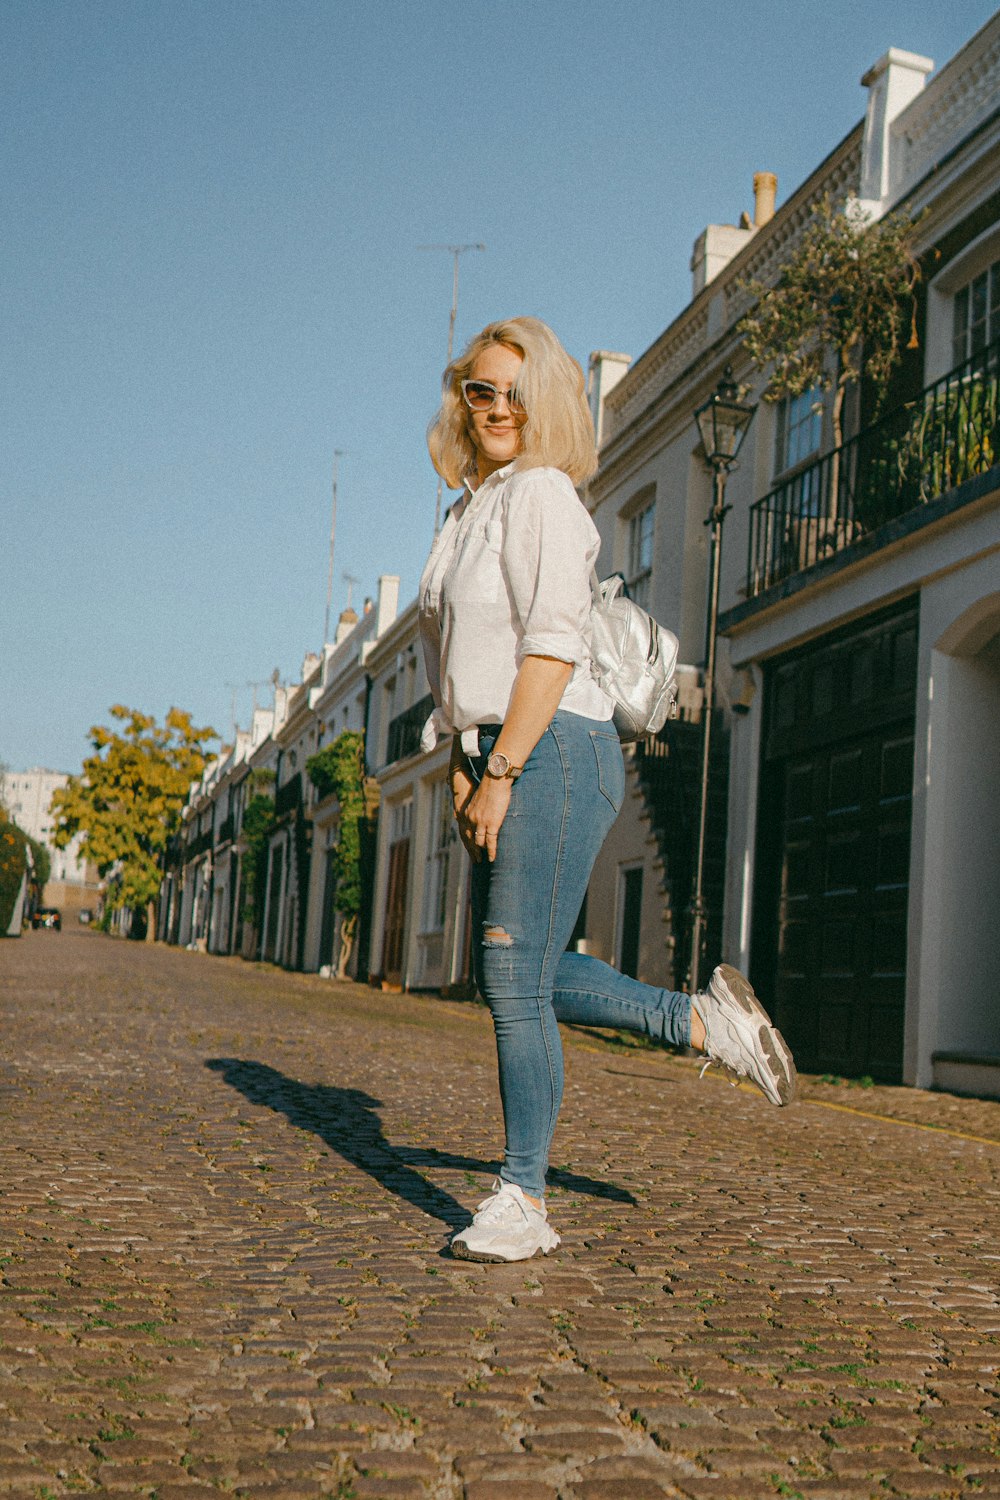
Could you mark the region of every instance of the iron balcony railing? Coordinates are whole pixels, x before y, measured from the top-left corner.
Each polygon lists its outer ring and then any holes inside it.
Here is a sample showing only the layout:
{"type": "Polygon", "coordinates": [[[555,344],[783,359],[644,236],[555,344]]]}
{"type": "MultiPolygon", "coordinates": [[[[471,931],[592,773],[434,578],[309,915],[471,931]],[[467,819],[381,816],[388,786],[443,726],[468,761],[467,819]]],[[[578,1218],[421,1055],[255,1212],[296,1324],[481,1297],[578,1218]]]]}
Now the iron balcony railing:
{"type": "Polygon", "coordinates": [[[992,344],[927,388],[920,397],[892,410],[881,420],[782,483],[751,508],[746,596],[753,598],[780,581],[827,558],[887,522],[933,500],[1000,461],[1000,343],[992,344]]]}
{"type": "Polygon", "coordinates": [[[389,722],[386,764],[391,764],[415,753],[419,748],[421,731],[434,706],[432,695],[428,694],[389,722]]]}

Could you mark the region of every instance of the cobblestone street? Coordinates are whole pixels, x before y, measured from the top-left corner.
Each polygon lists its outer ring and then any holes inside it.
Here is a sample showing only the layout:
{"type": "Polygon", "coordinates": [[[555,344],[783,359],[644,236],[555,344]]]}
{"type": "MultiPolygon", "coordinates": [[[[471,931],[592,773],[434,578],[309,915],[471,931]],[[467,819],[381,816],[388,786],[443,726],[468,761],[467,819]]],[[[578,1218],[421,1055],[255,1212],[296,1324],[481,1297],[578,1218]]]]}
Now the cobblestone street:
{"type": "Polygon", "coordinates": [[[564,1242],[551,1257],[507,1267],[452,1261],[445,1240],[490,1188],[501,1140],[490,1018],[480,1006],[384,993],[186,952],[69,931],[34,933],[0,947],[3,1200],[0,1206],[0,1493],[41,1500],[78,1492],[188,1500],[214,1493],[349,1500],[620,1500],[785,1497],[1000,1496],[1000,1104],[804,1080],[801,1103],[784,1112],[667,1054],[568,1029],[566,1101],[554,1148],[549,1213],[564,1242]]]}

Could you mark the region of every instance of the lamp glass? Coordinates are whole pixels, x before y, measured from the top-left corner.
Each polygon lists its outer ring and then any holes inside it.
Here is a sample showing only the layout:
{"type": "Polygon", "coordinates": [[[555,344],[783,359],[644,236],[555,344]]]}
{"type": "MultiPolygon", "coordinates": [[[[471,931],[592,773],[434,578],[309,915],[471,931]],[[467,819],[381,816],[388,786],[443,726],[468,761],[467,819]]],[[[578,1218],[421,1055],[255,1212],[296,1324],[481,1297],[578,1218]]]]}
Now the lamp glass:
{"type": "Polygon", "coordinates": [[[712,465],[730,466],[735,460],[744,437],[755,412],[755,407],[740,401],[738,389],[731,379],[728,368],[716,390],[706,403],[696,411],[695,415],[707,459],[712,465]]]}

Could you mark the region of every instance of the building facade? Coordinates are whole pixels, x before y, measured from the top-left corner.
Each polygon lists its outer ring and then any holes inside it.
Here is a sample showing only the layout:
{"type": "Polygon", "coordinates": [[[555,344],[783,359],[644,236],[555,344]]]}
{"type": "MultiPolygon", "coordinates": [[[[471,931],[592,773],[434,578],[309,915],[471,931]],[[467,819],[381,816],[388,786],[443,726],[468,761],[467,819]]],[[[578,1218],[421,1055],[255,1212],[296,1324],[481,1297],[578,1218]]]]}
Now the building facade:
{"type": "MultiPolygon", "coordinates": [[[[1000,1092],[1000,1031],[983,939],[999,895],[997,715],[1000,709],[1000,472],[997,461],[1000,342],[1000,17],[995,17],[938,75],[928,60],[892,49],[865,76],[867,116],[774,214],[769,201],[740,227],[712,226],[695,244],[692,303],[603,398],[601,465],[587,498],[602,536],[603,571],[618,569],[680,637],[682,658],[696,672],[704,664],[710,476],[692,417],[728,367],[760,404],[726,494],[718,726],[728,749],[710,799],[725,852],[715,885],[710,963],[721,957],[747,969],[806,1070],[1000,1092]],[[863,392],[847,410],[846,441],[834,449],[829,399],[818,391],[776,404],[763,403],[767,378],[750,366],[735,329],[748,304],[745,280],[773,281],[816,207],[824,197],[858,203],[871,219],[901,208],[914,216],[922,281],[911,342],[876,423],[863,392]]],[[[686,963],[676,961],[690,881],[690,847],[668,847],[685,814],[674,776],[660,779],[643,746],[630,760],[634,797],[595,870],[590,937],[597,951],[621,963],[624,944],[642,976],[682,984],[686,963]]],[[[677,724],[661,735],[656,758],[685,771],[677,724]]]]}

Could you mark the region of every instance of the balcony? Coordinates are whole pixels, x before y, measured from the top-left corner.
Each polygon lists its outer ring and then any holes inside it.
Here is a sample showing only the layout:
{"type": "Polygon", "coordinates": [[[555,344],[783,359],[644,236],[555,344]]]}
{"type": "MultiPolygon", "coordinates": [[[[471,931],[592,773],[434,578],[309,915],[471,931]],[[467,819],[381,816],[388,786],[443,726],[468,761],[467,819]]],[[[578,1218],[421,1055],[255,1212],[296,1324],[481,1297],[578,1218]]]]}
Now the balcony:
{"type": "Polygon", "coordinates": [[[416,753],[419,748],[421,731],[434,706],[432,695],[428,694],[402,713],[393,718],[389,723],[386,764],[390,764],[416,753]]]}
{"type": "Polygon", "coordinates": [[[920,397],[889,412],[884,418],[784,482],[751,507],[746,595],[751,600],[785,579],[831,557],[886,523],[928,504],[1000,462],[1000,342],[978,353],[924,391],[920,397]]]}

